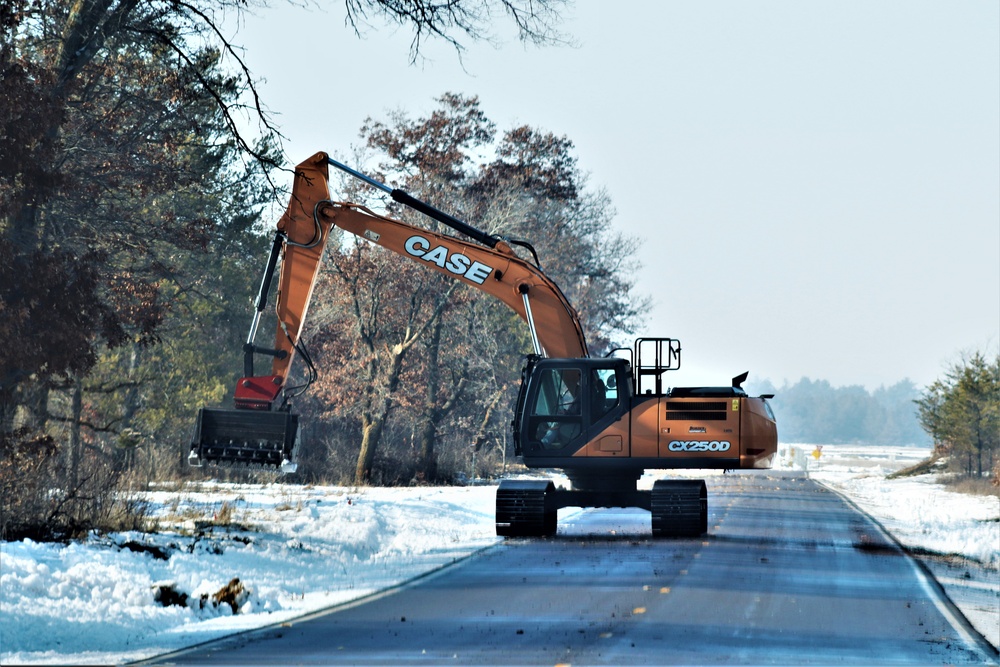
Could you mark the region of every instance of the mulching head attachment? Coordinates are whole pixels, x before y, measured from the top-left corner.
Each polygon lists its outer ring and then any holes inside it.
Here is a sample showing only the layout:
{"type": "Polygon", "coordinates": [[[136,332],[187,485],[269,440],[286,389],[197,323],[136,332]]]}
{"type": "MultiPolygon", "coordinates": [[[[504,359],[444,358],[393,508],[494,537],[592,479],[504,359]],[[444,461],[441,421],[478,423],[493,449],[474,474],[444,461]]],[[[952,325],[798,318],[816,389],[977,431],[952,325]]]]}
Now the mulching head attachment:
{"type": "Polygon", "coordinates": [[[269,469],[290,473],[295,471],[292,455],[298,432],[298,416],[285,411],[230,410],[202,408],[199,412],[195,435],[188,458],[190,466],[200,466],[206,463],[229,467],[243,467],[269,469]]]}

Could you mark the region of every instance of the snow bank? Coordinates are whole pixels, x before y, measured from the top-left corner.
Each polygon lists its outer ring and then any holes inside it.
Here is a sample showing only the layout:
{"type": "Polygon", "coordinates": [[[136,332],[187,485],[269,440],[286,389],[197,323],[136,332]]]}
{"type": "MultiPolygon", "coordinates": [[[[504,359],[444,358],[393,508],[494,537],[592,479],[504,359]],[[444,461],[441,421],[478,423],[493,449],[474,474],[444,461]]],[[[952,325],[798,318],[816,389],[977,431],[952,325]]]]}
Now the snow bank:
{"type": "Polygon", "coordinates": [[[810,477],[825,483],[846,495],[867,513],[873,516],[903,544],[913,550],[948,555],[961,555],[979,562],[993,569],[1000,569],[1000,496],[977,496],[952,492],[938,482],[937,475],[931,474],[887,480],[887,475],[926,459],[931,452],[924,448],[894,448],[874,449],[857,446],[825,446],[817,460],[811,454],[807,457],[810,477]]]}
{"type": "Polygon", "coordinates": [[[785,461],[794,461],[808,469],[811,477],[844,494],[864,511],[875,518],[901,543],[921,558],[974,628],[996,648],[1000,648],[1000,496],[975,496],[951,492],[939,482],[936,473],[888,480],[888,474],[925,460],[931,453],[927,448],[870,448],[838,445],[820,448],[799,445],[786,448],[785,461]]]}
{"type": "Polygon", "coordinates": [[[279,622],[390,587],[461,558],[495,542],[493,487],[366,489],[210,484],[174,492],[153,492],[148,495],[161,530],[155,534],[124,533],[67,545],[20,542],[0,544],[0,663],[47,663],[102,664],[140,659],[246,629],[279,622]],[[212,605],[210,596],[235,578],[250,592],[235,616],[228,605],[212,605]],[[154,589],[164,586],[188,597],[190,606],[163,606],[154,599],[154,589]],[[139,545],[160,547],[170,558],[158,558],[155,550],[132,550],[139,545]],[[210,601],[204,607],[198,602],[203,595],[210,601]]]}

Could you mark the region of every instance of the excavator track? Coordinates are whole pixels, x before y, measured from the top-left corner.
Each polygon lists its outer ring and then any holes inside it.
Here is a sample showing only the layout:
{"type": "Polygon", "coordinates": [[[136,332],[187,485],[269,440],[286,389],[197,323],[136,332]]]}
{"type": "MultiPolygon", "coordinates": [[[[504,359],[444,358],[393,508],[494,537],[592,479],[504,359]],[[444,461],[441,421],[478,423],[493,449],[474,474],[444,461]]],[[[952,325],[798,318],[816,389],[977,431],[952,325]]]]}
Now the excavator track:
{"type": "Polygon", "coordinates": [[[704,480],[657,480],[653,486],[651,497],[652,533],[654,537],[693,537],[702,535],[707,532],[707,488],[704,480]]]}
{"type": "Polygon", "coordinates": [[[554,484],[550,481],[522,480],[503,480],[498,489],[496,497],[496,531],[498,536],[511,537],[550,536],[557,532],[557,509],[546,510],[546,494],[554,490],[554,484]]]}

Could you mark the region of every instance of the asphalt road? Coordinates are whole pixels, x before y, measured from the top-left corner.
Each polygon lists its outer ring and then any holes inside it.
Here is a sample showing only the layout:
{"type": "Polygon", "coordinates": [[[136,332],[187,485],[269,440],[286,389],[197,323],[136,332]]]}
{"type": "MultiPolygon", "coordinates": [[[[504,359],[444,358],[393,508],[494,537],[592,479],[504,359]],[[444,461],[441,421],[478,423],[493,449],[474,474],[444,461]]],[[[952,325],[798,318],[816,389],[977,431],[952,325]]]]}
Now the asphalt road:
{"type": "Polygon", "coordinates": [[[763,664],[979,664],[996,660],[937,591],[936,585],[873,524],[837,496],[799,473],[764,471],[709,477],[709,534],[700,539],[654,540],[649,537],[649,514],[640,510],[589,510],[563,521],[555,539],[514,539],[390,594],[285,625],[249,633],[167,657],[166,663],[236,665],[271,664],[763,664]]]}

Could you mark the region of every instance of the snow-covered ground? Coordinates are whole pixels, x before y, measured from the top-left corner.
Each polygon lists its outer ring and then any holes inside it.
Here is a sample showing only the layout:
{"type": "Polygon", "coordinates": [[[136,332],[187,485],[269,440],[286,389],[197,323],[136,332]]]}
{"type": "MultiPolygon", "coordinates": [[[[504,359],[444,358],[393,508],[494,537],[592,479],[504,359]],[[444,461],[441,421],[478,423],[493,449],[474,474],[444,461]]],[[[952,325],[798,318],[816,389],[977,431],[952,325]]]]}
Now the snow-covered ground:
{"type": "MultiPolygon", "coordinates": [[[[233,632],[278,623],[406,582],[496,543],[493,522],[494,486],[456,488],[420,487],[390,489],[256,485],[206,484],[151,492],[148,499],[159,526],[156,534],[125,533],[96,537],[66,546],[25,541],[0,544],[0,664],[50,663],[101,664],[126,662],[185,647],[233,632]],[[216,603],[212,597],[238,577],[233,600],[216,603]],[[156,593],[164,601],[186,597],[186,606],[161,604],[156,593]]],[[[987,591],[1000,597],[1000,583],[989,579],[1000,567],[1000,499],[949,493],[930,476],[888,481],[884,475],[926,457],[926,449],[824,447],[818,460],[812,456],[815,446],[783,446],[780,467],[808,467],[810,475],[849,497],[908,546],[930,552],[961,554],[985,566],[987,591]]],[[[1000,615],[995,608],[982,621],[1000,628],[1000,615]]]]}
{"type": "Polygon", "coordinates": [[[815,445],[792,445],[784,449],[784,464],[800,467],[806,462],[810,477],[839,492],[875,519],[903,545],[920,559],[975,628],[996,648],[1000,648],[1000,495],[974,496],[953,492],[937,482],[937,475],[930,474],[887,480],[886,476],[926,459],[930,451],[922,448],[873,448],[857,446],[823,446],[817,459],[815,445]]]}
{"type": "Polygon", "coordinates": [[[494,487],[343,488],[272,485],[205,484],[149,493],[153,514],[160,522],[157,534],[122,533],[66,546],[25,541],[0,545],[0,663],[120,663],[156,655],[241,630],[273,624],[388,588],[464,557],[497,541],[493,524],[494,487]],[[246,590],[236,615],[228,605],[212,605],[211,596],[237,577],[246,590]],[[154,591],[163,587],[188,596],[188,606],[164,606],[154,599],[154,591]],[[164,555],[135,549],[142,545],[164,548],[164,555]]]}

